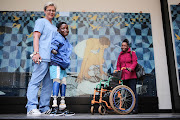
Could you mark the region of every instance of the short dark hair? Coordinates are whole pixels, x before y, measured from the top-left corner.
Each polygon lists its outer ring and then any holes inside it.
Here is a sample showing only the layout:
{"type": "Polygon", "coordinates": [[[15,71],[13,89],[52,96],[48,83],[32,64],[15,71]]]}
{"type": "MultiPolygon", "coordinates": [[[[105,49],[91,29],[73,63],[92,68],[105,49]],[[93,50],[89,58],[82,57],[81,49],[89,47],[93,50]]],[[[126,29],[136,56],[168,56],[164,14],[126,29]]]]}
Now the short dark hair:
{"type": "Polygon", "coordinates": [[[129,41],[128,39],[124,39],[123,42],[126,42],[129,47],[129,44],[130,46],[129,41]]]}
{"type": "Polygon", "coordinates": [[[60,28],[62,24],[66,24],[67,26],[67,23],[65,22],[59,22],[56,27],[59,29],[60,28]]]}

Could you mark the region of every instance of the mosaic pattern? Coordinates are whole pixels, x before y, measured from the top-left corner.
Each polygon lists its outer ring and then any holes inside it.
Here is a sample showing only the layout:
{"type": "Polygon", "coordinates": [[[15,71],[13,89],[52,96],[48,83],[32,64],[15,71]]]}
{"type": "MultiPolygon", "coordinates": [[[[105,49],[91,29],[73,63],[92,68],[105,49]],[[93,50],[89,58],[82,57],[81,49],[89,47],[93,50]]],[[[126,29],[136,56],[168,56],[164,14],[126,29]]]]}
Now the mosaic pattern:
{"type": "MultiPolygon", "coordinates": [[[[79,43],[90,38],[96,38],[105,37],[109,38],[111,43],[109,47],[104,51],[104,57],[105,61],[103,65],[103,72],[112,72],[116,68],[116,64],[118,56],[121,50],[120,46],[122,41],[126,38],[130,41],[132,50],[136,51],[138,59],[138,63],[144,66],[146,73],[153,78],[147,78],[144,82],[148,87],[148,92],[143,95],[156,96],[155,73],[154,56],[152,35],[151,28],[151,21],[149,13],[116,13],[94,12],[71,12],[66,14],[56,13],[54,20],[53,19],[55,25],[60,21],[65,21],[69,26],[70,34],[69,32],[68,38],[73,46],[74,48],[79,43]]],[[[44,16],[44,12],[0,12],[0,72],[23,72],[27,73],[32,71],[32,61],[29,56],[33,51],[33,40],[32,33],[34,26],[36,20],[44,16]]],[[[71,57],[71,64],[67,72],[72,72],[79,73],[82,61],[82,58],[78,57],[74,50],[71,57]]]]}
{"type": "MultiPolygon", "coordinates": [[[[174,39],[176,54],[177,61],[177,65],[179,73],[179,87],[180,85],[180,6],[178,5],[171,5],[171,9],[172,21],[173,31],[174,39]]],[[[180,91],[179,92],[180,94],[180,91]]]]}
{"type": "Polygon", "coordinates": [[[180,59],[179,61],[180,57],[180,6],[178,5],[171,5],[171,9],[172,19],[173,28],[175,45],[177,60],[178,68],[180,68],[180,59]]]}

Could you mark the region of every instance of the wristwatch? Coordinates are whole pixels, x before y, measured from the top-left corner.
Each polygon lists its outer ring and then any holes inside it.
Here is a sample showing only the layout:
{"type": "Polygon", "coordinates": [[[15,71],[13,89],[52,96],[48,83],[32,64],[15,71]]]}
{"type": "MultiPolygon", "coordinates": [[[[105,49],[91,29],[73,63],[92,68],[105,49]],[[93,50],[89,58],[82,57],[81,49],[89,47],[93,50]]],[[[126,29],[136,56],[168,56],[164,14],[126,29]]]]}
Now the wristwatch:
{"type": "Polygon", "coordinates": [[[32,59],[34,55],[35,55],[40,53],[35,51],[30,55],[30,56],[32,59]]]}
{"type": "Polygon", "coordinates": [[[39,54],[39,52],[34,51],[33,54],[34,55],[39,54]]]}

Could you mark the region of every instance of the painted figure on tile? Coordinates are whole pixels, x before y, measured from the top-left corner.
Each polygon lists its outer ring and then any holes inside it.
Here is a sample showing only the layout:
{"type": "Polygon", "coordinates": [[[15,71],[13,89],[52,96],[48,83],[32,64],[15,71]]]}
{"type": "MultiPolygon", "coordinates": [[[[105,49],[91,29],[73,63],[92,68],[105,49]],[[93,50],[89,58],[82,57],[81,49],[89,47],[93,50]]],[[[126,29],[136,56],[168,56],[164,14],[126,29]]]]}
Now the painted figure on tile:
{"type": "Polygon", "coordinates": [[[86,46],[84,54],[82,63],[80,72],[77,79],[77,82],[83,82],[81,81],[85,78],[88,79],[92,77],[88,74],[88,72],[90,67],[94,65],[98,65],[99,67],[100,73],[101,75],[105,74],[103,70],[104,56],[104,50],[110,46],[110,40],[108,39],[109,38],[103,37],[99,39],[93,38],[89,38],[86,42],[86,46]]]}

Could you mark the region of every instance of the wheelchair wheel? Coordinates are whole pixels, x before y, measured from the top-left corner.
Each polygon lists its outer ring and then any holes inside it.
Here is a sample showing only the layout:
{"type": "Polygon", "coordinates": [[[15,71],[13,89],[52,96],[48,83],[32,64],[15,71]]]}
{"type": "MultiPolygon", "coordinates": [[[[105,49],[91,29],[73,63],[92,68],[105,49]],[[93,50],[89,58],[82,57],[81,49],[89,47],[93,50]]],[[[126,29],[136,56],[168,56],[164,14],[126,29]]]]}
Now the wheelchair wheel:
{"type": "Polygon", "coordinates": [[[94,106],[91,106],[91,114],[94,115],[95,111],[95,110],[94,106]]]}
{"type": "Polygon", "coordinates": [[[104,115],[106,112],[106,107],[104,105],[100,105],[98,109],[98,112],[102,115],[104,115]]]}
{"type": "Polygon", "coordinates": [[[135,97],[134,93],[128,86],[122,85],[118,85],[120,86],[117,86],[112,90],[110,95],[109,97],[109,101],[112,108],[116,113],[121,114],[126,114],[130,113],[133,109],[135,105],[136,100],[135,97]]]}

